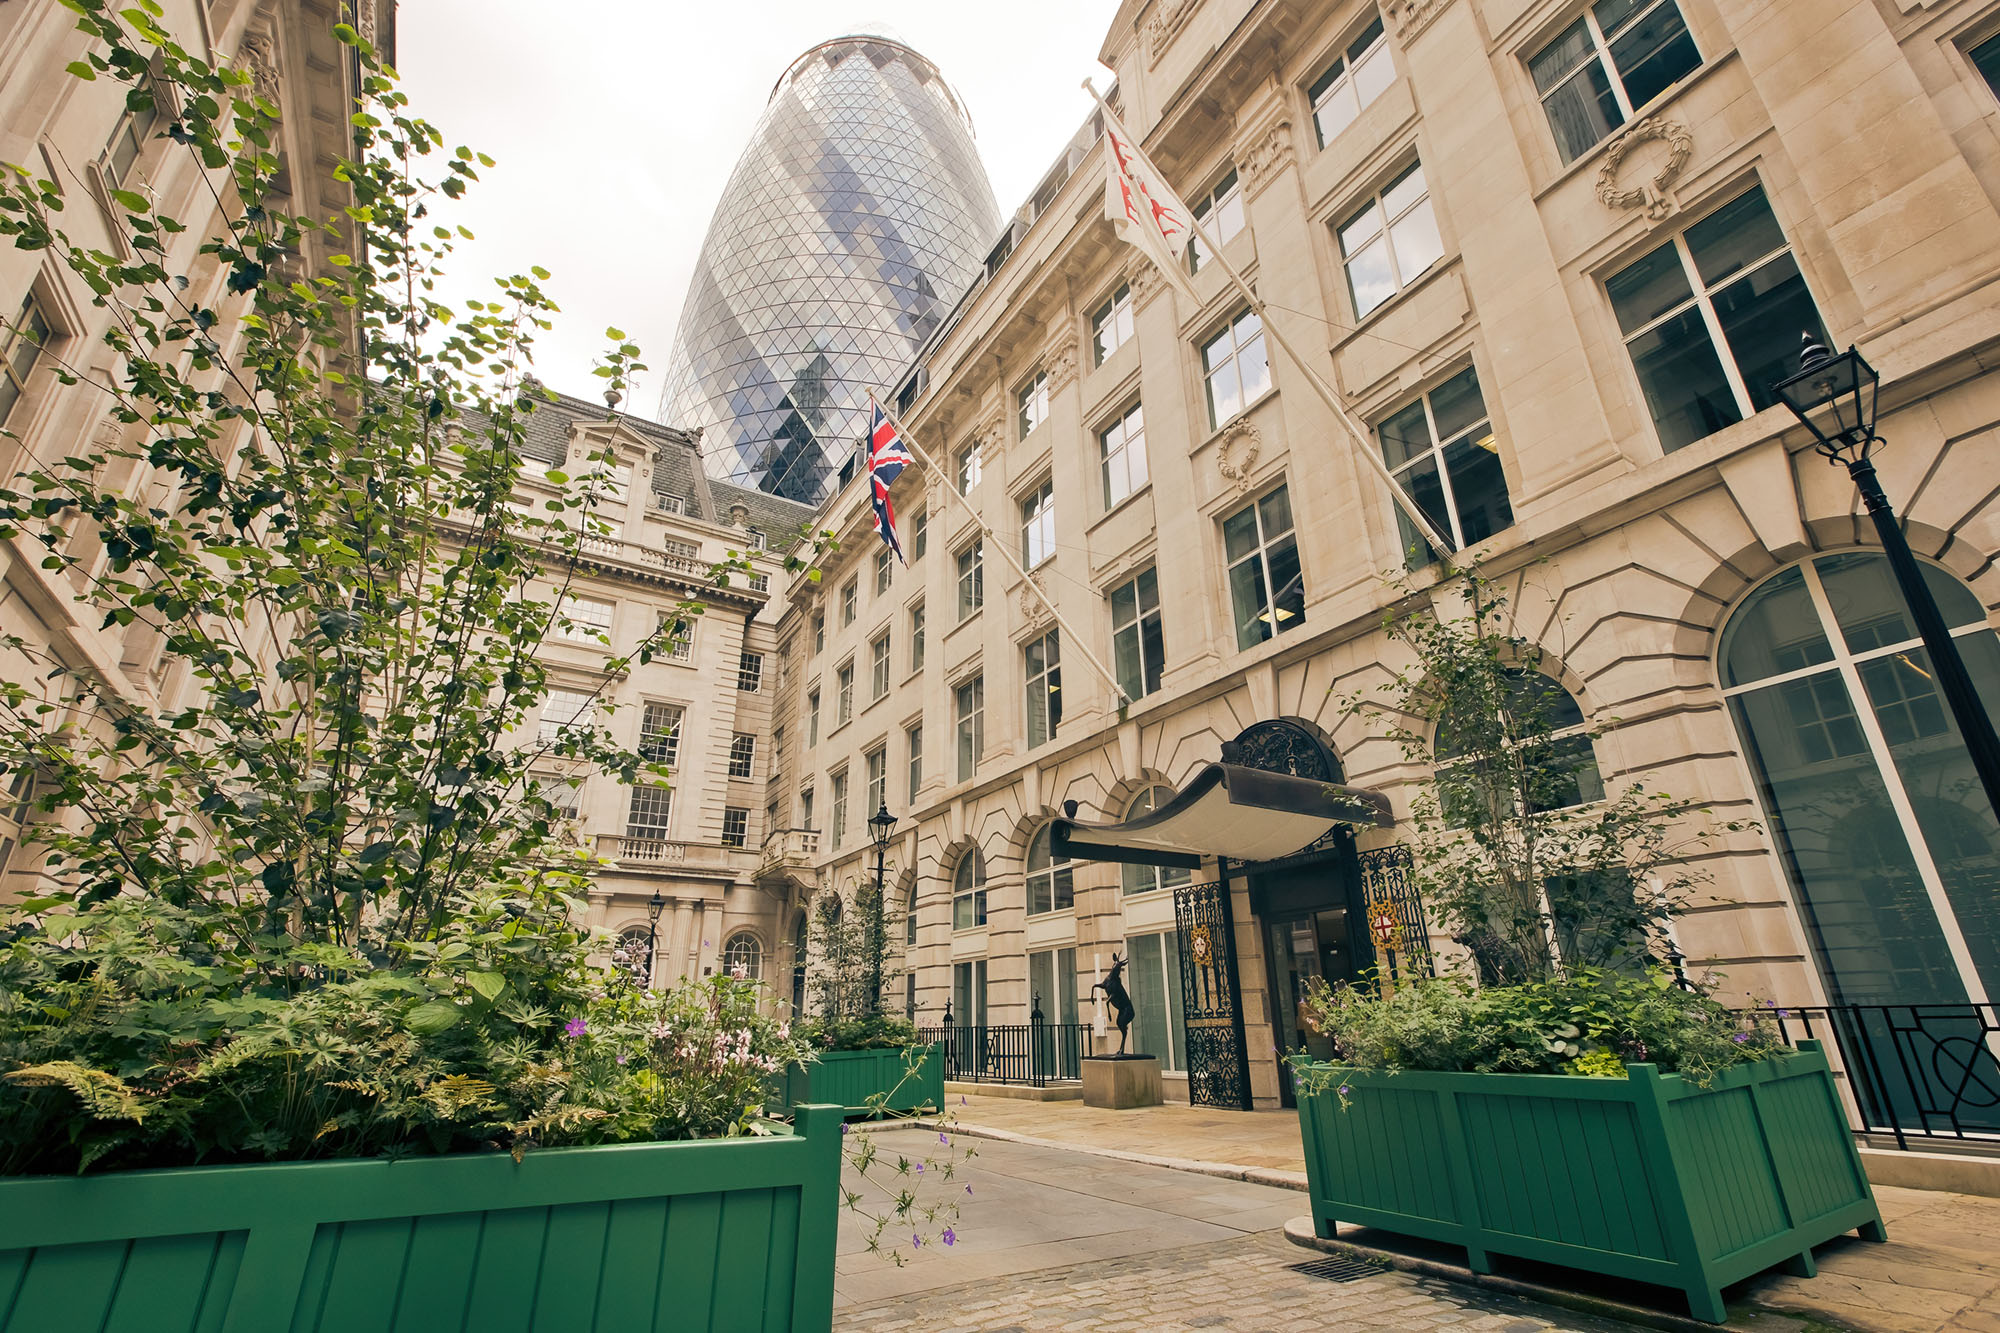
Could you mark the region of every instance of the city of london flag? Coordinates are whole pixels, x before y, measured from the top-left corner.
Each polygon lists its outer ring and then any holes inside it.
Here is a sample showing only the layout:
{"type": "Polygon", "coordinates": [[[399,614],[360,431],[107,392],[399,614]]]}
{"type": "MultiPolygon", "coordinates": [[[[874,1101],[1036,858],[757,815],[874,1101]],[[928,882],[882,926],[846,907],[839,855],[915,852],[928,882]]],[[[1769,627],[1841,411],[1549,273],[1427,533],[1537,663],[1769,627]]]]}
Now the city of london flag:
{"type": "Polygon", "coordinates": [[[1142,151],[1110,108],[1087,83],[1104,116],[1106,182],[1105,213],[1120,237],[1143,252],[1168,280],[1193,301],[1197,299],[1183,261],[1192,233],[1192,213],[1142,151]]]}

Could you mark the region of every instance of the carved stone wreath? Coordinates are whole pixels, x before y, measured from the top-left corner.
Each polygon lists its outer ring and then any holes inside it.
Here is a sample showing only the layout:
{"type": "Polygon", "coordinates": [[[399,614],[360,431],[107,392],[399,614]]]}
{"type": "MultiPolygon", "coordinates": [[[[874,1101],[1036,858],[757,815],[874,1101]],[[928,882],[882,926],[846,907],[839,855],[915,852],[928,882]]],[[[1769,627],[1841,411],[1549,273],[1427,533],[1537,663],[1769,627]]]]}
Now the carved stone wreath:
{"type": "Polygon", "coordinates": [[[1156,65],[1175,36],[1196,8],[1196,0],[1160,0],[1144,29],[1150,64],[1156,65]]]}
{"type": "Polygon", "coordinates": [[[1224,431],[1217,444],[1216,464],[1218,472],[1240,492],[1248,489],[1251,477],[1261,451],[1261,433],[1254,424],[1239,420],[1224,431]]]}
{"type": "Polygon", "coordinates": [[[1021,586],[1019,605],[1024,622],[1032,627],[1041,625],[1052,620],[1053,616],[1046,600],[1046,588],[1040,576],[1031,574],[1021,586]]]}
{"type": "Polygon", "coordinates": [[[1596,194],[1608,208],[1627,209],[1643,206],[1648,218],[1661,220],[1679,209],[1671,188],[1687,164],[1695,145],[1687,125],[1655,115],[1640,119],[1610,143],[1596,181],[1596,194]],[[1649,180],[1634,188],[1621,188],[1618,179],[1619,168],[1634,146],[1656,140],[1668,146],[1665,161],[1649,180]]]}

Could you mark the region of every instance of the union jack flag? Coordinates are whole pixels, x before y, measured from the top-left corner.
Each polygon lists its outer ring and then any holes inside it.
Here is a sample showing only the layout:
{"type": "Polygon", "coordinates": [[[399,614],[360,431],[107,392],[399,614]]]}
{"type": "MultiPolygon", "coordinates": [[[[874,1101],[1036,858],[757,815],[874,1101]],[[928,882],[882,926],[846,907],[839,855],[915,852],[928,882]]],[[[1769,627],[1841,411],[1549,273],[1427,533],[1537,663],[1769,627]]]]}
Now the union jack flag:
{"type": "Polygon", "coordinates": [[[895,552],[899,561],[907,564],[896,530],[894,512],[889,496],[889,486],[914,459],[909,447],[894,424],[889,420],[880,405],[871,400],[872,416],[869,442],[868,463],[871,485],[871,496],[877,533],[895,552]]]}

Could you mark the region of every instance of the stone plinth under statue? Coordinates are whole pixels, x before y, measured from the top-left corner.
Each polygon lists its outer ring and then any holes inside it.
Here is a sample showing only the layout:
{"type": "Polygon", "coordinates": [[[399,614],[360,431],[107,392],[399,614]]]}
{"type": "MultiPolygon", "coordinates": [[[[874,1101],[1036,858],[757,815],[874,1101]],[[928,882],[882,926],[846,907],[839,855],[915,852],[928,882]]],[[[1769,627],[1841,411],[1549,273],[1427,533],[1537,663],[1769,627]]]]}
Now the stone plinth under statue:
{"type": "Polygon", "coordinates": [[[1083,1100],[1087,1106],[1105,1109],[1128,1109],[1161,1105],[1163,1101],[1162,1082],[1159,1061],[1156,1056],[1132,1054],[1084,1057],[1081,1062],[1083,1100]]]}

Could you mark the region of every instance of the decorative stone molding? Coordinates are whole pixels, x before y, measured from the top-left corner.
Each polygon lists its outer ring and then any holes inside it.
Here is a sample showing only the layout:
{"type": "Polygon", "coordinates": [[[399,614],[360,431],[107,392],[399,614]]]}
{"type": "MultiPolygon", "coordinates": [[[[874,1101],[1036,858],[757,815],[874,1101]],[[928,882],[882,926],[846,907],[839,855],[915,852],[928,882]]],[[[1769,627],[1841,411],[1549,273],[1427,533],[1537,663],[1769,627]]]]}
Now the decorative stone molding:
{"type": "Polygon", "coordinates": [[[1225,429],[1217,443],[1216,462],[1218,472],[1240,492],[1249,489],[1252,474],[1260,454],[1262,442],[1261,433],[1255,425],[1243,420],[1239,420],[1225,429]]]}
{"type": "Polygon", "coordinates": [[[1041,575],[1031,573],[1021,586],[1019,594],[1019,605],[1023,621],[1029,628],[1039,628],[1053,621],[1053,615],[1046,601],[1046,586],[1041,575]]]}
{"type": "Polygon", "coordinates": [[[1080,364],[1078,339],[1066,331],[1058,337],[1043,354],[1042,365],[1051,395],[1058,392],[1077,379],[1080,364]]]}
{"type": "Polygon", "coordinates": [[[255,31],[244,34],[238,46],[239,66],[251,74],[253,93],[276,106],[280,100],[280,65],[274,36],[268,32],[255,31]]]}
{"type": "Polygon", "coordinates": [[[1381,8],[1399,42],[1407,42],[1422,31],[1451,0],[1388,0],[1381,8]]]}
{"type": "Polygon", "coordinates": [[[1253,192],[1259,190],[1273,177],[1292,163],[1295,155],[1295,144],[1289,117],[1281,117],[1258,134],[1253,134],[1234,148],[1233,156],[1249,190],[1253,192]]]}
{"type": "Polygon", "coordinates": [[[1685,124],[1653,114],[1637,121],[1609,143],[1596,180],[1596,194],[1609,209],[1643,208],[1648,217],[1659,221],[1678,211],[1680,203],[1671,188],[1686,166],[1694,147],[1691,133],[1685,124]],[[1666,144],[1665,160],[1651,178],[1635,188],[1621,188],[1618,177],[1620,167],[1633,146],[1654,140],[1666,144]]]}
{"type": "Polygon", "coordinates": [[[1135,306],[1146,302],[1165,280],[1158,266],[1148,260],[1141,260],[1130,269],[1125,279],[1131,288],[1135,306]]]}
{"type": "Polygon", "coordinates": [[[1174,38],[1198,6],[1199,0],[1158,0],[1143,29],[1149,65],[1157,65],[1174,38]]]}

